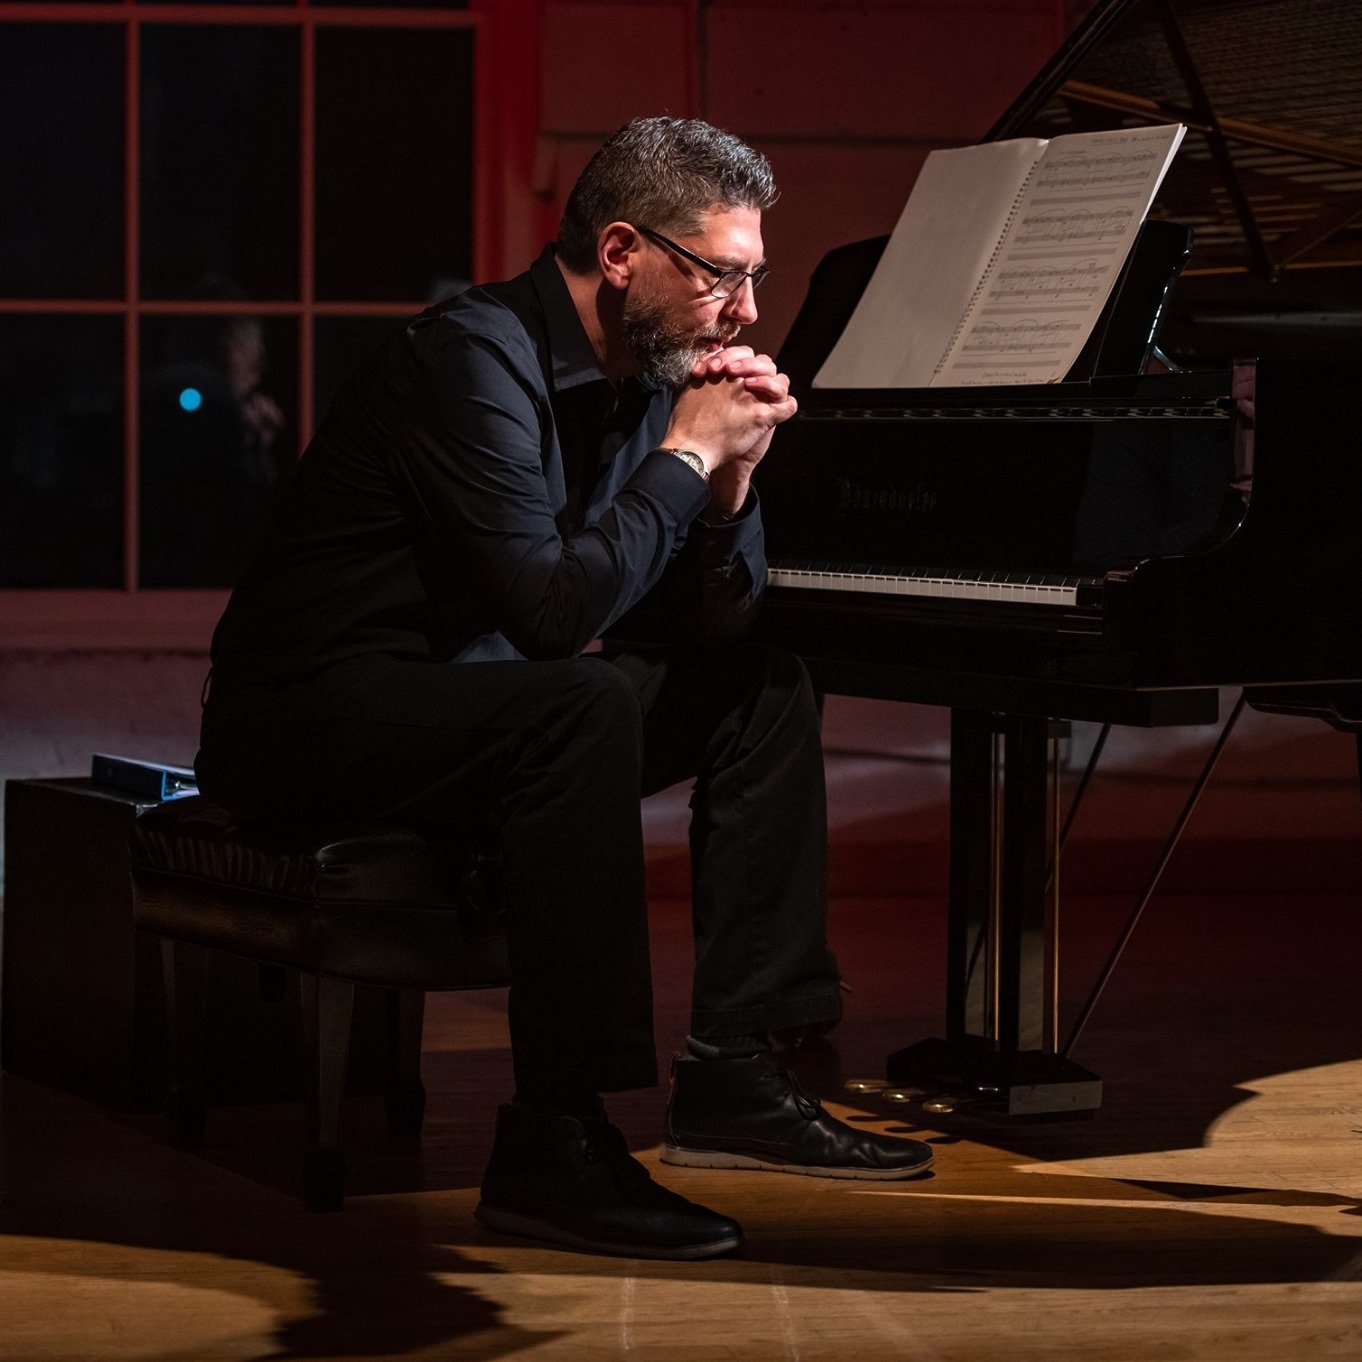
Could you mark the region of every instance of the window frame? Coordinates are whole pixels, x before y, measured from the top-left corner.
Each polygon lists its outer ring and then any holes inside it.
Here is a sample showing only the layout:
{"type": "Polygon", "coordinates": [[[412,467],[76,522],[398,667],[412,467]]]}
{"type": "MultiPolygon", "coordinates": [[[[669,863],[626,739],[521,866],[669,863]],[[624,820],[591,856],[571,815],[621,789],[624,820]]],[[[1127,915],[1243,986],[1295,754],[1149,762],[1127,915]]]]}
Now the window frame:
{"type": "Polygon", "coordinates": [[[297,450],[300,454],[315,425],[314,325],[318,318],[405,317],[427,305],[425,300],[318,300],[314,297],[316,96],[316,36],[318,28],[468,29],[473,36],[471,221],[473,279],[487,279],[498,271],[493,245],[500,240],[496,179],[491,175],[487,23],[486,9],[461,9],[309,5],[306,0],[286,0],[278,4],[189,4],[118,0],[0,0],[0,33],[14,23],[122,25],[124,32],[124,250],[121,298],[0,298],[0,315],[113,315],[123,317],[122,588],[62,588],[0,589],[0,651],[204,651],[229,593],[225,590],[143,588],[139,586],[139,399],[141,379],[141,320],[147,316],[247,314],[296,318],[298,379],[297,450]],[[299,280],[296,298],[209,303],[193,300],[148,299],[141,296],[140,252],[141,30],[153,25],[290,26],[299,29],[299,280]]]}

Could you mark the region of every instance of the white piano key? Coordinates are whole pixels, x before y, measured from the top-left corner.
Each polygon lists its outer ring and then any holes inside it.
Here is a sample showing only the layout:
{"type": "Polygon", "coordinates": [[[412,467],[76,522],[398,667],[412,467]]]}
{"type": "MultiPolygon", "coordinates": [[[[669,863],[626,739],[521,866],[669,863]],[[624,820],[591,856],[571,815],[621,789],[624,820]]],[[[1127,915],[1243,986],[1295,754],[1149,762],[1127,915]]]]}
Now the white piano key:
{"type": "Polygon", "coordinates": [[[1005,580],[979,581],[968,579],[910,575],[847,573],[824,569],[796,569],[774,568],[768,573],[771,586],[805,590],[849,592],[938,599],[1031,604],[1055,608],[1077,605],[1077,585],[1056,585],[1022,579],[1014,582],[1005,580]]]}

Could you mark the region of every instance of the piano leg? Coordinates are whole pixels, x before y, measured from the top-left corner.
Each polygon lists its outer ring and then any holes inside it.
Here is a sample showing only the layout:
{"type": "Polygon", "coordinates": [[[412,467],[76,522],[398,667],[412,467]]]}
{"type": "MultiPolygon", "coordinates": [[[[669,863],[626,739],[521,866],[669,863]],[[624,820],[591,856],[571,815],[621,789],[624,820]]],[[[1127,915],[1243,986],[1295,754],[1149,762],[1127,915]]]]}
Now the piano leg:
{"type": "Polygon", "coordinates": [[[989,984],[994,972],[989,952],[991,920],[997,895],[995,879],[997,818],[995,768],[995,734],[992,716],[956,710],[951,719],[950,847],[949,905],[947,931],[947,1039],[954,1042],[970,1034],[986,1034],[993,1013],[989,984]]]}
{"type": "Polygon", "coordinates": [[[962,1104],[1015,1117],[1087,1116],[1101,1107],[1102,1080],[1056,1052],[1053,1028],[1055,978],[1047,968],[1053,927],[1046,910],[1046,867],[1049,719],[952,710],[950,883],[948,913],[946,1037],[925,1040],[893,1054],[887,1063],[890,1083],[959,1093],[962,1104]]]}
{"type": "Polygon", "coordinates": [[[1047,1004],[1045,981],[1046,935],[1045,886],[1048,720],[1031,717],[1005,716],[1001,724],[1003,741],[1001,866],[993,912],[996,936],[996,1023],[989,1034],[996,1036],[1000,1048],[1009,1052],[1038,1051],[1042,1048],[1047,1004]]]}

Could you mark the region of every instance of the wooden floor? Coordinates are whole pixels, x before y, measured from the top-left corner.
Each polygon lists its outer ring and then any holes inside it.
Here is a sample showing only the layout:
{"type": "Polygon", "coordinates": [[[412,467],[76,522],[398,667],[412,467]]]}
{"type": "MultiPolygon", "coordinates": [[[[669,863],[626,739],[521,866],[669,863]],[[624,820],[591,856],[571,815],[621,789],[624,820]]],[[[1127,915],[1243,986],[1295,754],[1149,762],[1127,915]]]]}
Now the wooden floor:
{"type": "MultiPolygon", "coordinates": [[[[869,1185],[765,1174],[660,1170],[671,1186],[740,1218],[749,1238],[740,1257],[689,1266],[571,1255],[489,1236],[470,1219],[494,1107],[509,1085],[502,996],[484,993],[432,999],[426,1070],[433,1100],[420,1146],[386,1137],[374,1099],[354,1098],[346,1115],[352,1196],[340,1216],[310,1216],[295,1199],[298,1111],[286,1104],[216,1111],[201,1157],[168,1150],[155,1116],[117,1114],[17,1079],[4,1080],[0,1156],[0,1359],[125,1359],[404,1358],[911,1359],[923,1362],[1362,1359],[1362,920],[1354,891],[1157,899],[1075,1056],[1107,1080],[1106,1107],[1095,1121],[1018,1127],[897,1107],[847,1093],[846,1079],[879,1076],[886,1052],[938,1029],[941,1001],[942,908],[937,898],[837,901],[832,917],[849,993],[847,1019],[829,1044],[796,1056],[805,1079],[851,1120],[929,1138],[938,1150],[936,1174],[914,1183],[869,1185]]],[[[688,945],[684,904],[655,904],[661,1048],[668,1051],[684,1029],[688,945]]],[[[1128,901],[1096,897],[1066,907],[1068,1006],[1115,932],[1128,901]]],[[[655,1164],[662,1090],[619,1098],[611,1110],[647,1163],[655,1164]]]]}

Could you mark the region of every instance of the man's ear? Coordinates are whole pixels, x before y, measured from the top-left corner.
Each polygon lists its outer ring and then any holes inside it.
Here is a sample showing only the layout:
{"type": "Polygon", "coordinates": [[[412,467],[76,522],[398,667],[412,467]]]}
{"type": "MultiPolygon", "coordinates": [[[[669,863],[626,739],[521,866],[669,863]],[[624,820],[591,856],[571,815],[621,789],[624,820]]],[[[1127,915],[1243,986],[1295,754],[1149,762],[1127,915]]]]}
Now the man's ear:
{"type": "Polygon", "coordinates": [[[597,246],[598,266],[605,282],[612,287],[622,290],[627,287],[637,268],[637,259],[644,246],[644,240],[640,234],[630,223],[617,221],[607,225],[600,233],[597,246]]]}

